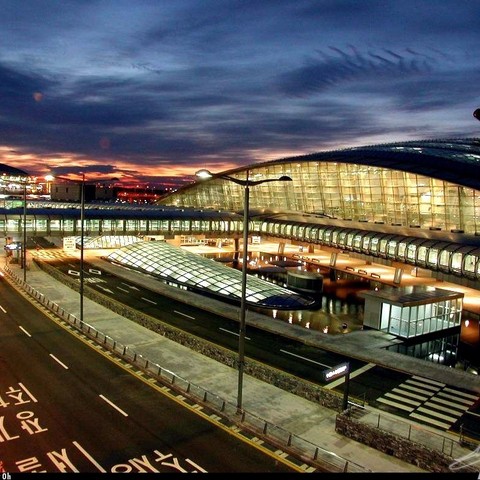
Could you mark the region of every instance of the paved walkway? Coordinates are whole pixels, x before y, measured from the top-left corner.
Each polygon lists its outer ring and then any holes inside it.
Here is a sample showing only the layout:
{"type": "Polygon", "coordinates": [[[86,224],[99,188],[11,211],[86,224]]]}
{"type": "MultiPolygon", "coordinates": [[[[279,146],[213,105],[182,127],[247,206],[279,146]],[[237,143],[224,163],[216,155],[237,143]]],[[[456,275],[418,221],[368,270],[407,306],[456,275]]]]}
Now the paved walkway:
{"type": "MultiPolygon", "coordinates": [[[[419,472],[423,470],[336,433],[335,428],[336,411],[326,408],[246,375],[244,379],[243,404],[245,409],[270,423],[275,424],[312,443],[372,472],[419,472]]],[[[161,366],[233,403],[236,401],[238,376],[237,371],[195,352],[116,314],[84,297],[84,316],[85,322],[161,366]]],[[[31,268],[27,272],[27,283],[73,315],[79,315],[79,298],[78,294],[39,269],[31,261],[31,268]]],[[[450,369],[393,353],[393,357],[384,358],[384,364],[399,360],[409,363],[404,368],[418,369],[422,376],[430,376],[434,379],[442,376],[467,389],[470,385],[480,393],[480,379],[473,379],[464,372],[450,369]],[[468,377],[469,386],[464,384],[468,377]]],[[[371,331],[366,342],[365,332],[341,336],[343,352],[354,351],[360,352],[378,363],[378,356],[386,352],[377,348],[389,340],[380,332],[371,331]]],[[[340,347],[336,339],[340,336],[313,335],[323,348],[327,347],[333,350],[340,347]]],[[[273,322],[271,328],[283,328],[282,324],[261,315],[248,317],[248,322],[261,321],[264,328],[268,322],[273,322]]],[[[23,271],[13,264],[9,266],[17,271],[18,276],[22,279],[23,271]]],[[[129,275],[139,275],[122,269],[129,275]]],[[[88,261],[97,261],[89,255],[88,261]]],[[[157,285],[156,280],[148,279],[157,285]]]]}

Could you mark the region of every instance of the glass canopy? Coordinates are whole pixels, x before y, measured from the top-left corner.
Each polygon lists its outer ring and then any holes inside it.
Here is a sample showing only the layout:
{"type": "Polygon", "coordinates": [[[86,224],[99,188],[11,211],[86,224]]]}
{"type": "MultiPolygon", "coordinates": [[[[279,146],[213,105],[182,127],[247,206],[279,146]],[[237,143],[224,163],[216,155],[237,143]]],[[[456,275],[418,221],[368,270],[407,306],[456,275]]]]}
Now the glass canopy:
{"type": "MultiPolygon", "coordinates": [[[[140,241],[121,248],[110,254],[108,260],[151,275],[169,282],[184,286],[193,291],[229,300],[240,301],[241,297],[242,283],[241,272],[237,270],[198,255],[173,246],[163,241],[140,241]]],[[[256,307],[291,310],[306,309],[314,306],[315,300],[247,274],[246,303],[256,307]]]]}

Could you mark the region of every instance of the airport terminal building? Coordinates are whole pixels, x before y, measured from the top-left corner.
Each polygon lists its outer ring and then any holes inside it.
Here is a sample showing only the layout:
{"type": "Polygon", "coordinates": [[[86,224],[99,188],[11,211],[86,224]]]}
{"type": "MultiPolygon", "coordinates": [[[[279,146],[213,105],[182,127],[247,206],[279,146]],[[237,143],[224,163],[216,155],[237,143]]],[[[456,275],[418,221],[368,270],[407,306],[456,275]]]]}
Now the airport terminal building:
{"type": "MultiPolygon", "coordinates": [[[[45,237],[79,237],[83,231],[84,248],[121,248],[116,253],[126,265],[154,273],[174,284],[212,291],[221,296],[238,298],[239,294],[232,289],[238,280],[223,279],[217,274],[200,275],[203,264],[194,269],[187,267],[196,263],[189,258],[186,269],[175,252],[160,245],[135,245],[131,238],[164,239],[176,247],[197,241],[218,245],[225,241],[235,241],[235,251],[239,252],[243,231],[246,184],[249,188],[248,234],[250,243],[261,238],[278,244],[278,254],[286,244],[295,245],[298,253],[322,250],[331,253],[330,272],[335,272],[335,254],[342,252],[363,261],[393,266],[399,273],[404,269],[421,271],[434,278],[480,290],[480,139],[418,141],[377,145],[324,152],[258,163],[219,173],[207,180],[198,180],[166,196],[154,205],[124,205],[119,203],[91,202],[84,204],[83,220],[79,203],[53,201],[27,201],[26,207],[5,201],[0,206],[0,229],[13,245],[21,243],[26,233],[27,240],[45,237]],[[286,175],[291,181],[274,181],[286,175]],[[206,286],[206,278],[213,280],[206,286]]],[[[459,328],[463,298],[443,298],[436,292],[416,292],[413,298],[400,291],[394,297],[372,293],[366,305],[364,325],[388,331],[407,339],[444,329],[459,328]]],[[[252,289],[247,301],[283,308],[310,308],[307,304],[298,305],[300,296],[262,284],[252,289]]],[[[297,271],[291,280],[306,281],[297,271]]],[[[471,317],[479,323],[480,313],[471,317]]],[[[16,173],[6,172],[4,178],[16,173]]]]}
{"type": "Polygon", "coordinates": [[[461,139],[463,140],[419,141],[385,144],[323,152],[259,163],[216,174],[211,179],[198,181],[162,199],[159,204],[180,208],[193,208],[205,211],[219,210],[243,213],[244,188],[230,179],[257,181],[285,176],[292,178],[291,182],[271,182],[259,184],[249,188],[249,232],[350,251],[388,261],[405,263],[427,269],[439,275],[447,275],[449,280],[476,288],[480,279],[480,139],[461,139]]]}
{"type": "MultiPolygon", "coordinates": [[[[254,209],[265,209],[275,212],[293,212],[349,222],[363,222],[396,227],[397,232],[409,228],[469,234],[480,234],[480,141],[473,139],[460,141],[430,141],[387,144],[318,153],[257,164],[221,173],[244,180],[248,169],[250,179],[275,178],[286,175],[292,178],[292,183],[273,182],[253,187],[250,193],[250,206],[254,209]]],[[[182,188],[159,203],[189,207],[239,210],[243,209],[243,193],[241,187],[225,179],[215,178],[182,188]]]]}
{"type": "MultiPolygon", "coordinates": [[[[272,181],[254,185],[249,189],[249,232],[252,236],[269,237],[276,241],[349,252],[382,263],[397,263],[426,270],[438,278],[480,290],[480,139],[421,141],[385,144],[324,152],[259,163],[220,173],[207,180],[199,180],[168,195],[152,206],[127,206],[117,203],[86,203],[84,217],[85,235],[91,237],[160,235],[167,237],[241,238],[243,229],[244,188],[230,179],[255,182],[289,176],[292,182],[272,181]]],[[[22,240],[24,222],[28,237],[77,236],[81,233],[80,204],[54,201],[28,201],[26,211],[17,201],[4,200],[0,207],[0,230],[6,238],[22,240]]],[[[25,173],[4,165],[2,179],[5,184],[13,177],[25,173]]]]}
{"type": "MultiPolygon", "coordinates": [[[[160,236],[167,238],[241,238],[243,229],[244,187],[231,179],[253,182],[249,192],[249,234],[276,241],[349,252],[380,263],[401,264],[427,270],[434,277],[480,290],[480,139],[463,140],[419,141],[385,144],[323,152],[259,163],[220,173],[207,180],[199,180],[168,195],[152,206],[127,206],[117,203],[86,203],[84,215],[85,236],[160,236]],[[287,175],[292,181],[272,181],[255,184],[266,179],[277,179],[287,175]]],[[[6,238],[22,240],[24,222],[28,238],[79,236],[81,231],[80,204],[54,201],[28,201],[26,210],[18,203],[5,200],[0,207],[0,229],[6,238]]],[[[3,165],[5,182],[22,172],[3,165]]]]}

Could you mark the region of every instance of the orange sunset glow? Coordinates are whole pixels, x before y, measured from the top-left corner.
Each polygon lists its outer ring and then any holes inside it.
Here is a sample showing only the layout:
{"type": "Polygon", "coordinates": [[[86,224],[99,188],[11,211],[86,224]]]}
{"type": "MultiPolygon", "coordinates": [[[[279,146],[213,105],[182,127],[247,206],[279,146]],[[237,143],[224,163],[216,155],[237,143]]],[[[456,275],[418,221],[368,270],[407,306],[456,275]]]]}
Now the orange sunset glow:
{"type": "Polygon", "coordinates": [[[204,168],[217,173],[265,162],[332,150],[412,140],[478,137],[478,127],[470,116],[477,105],[476,76],[480,62],[475,3],[442,0],[442,8],[396,1],[393,9],[380,2],[327,2],[329,8],[322,8],[323,2],[234,2],[236,14],[210,0],[177,2],[157,1],[120,2],[55,2],[55,8],[43,8],[38,16],[37,2],[5,0],[0,17],[2,48],[0,59],[0,163],[24,170],[32,176],[85,174],[89,177],[118,177],[123,184],[167,185],[194,181],[195,171],[204,168]],[[452,21],[452,11],[459,29],[446,28],[452,21]]]}
{"type": "MultiPolygon", "coordinates": [[[[87,173],[89,178],[93,179],[97,177],[108,178],[109,176],[118,178],[118,182],[127,185],[157,185],[166,183],[179,186],[195,179],[195,171],[199,168],[207,168],[213,172],[220,172],[238,168],[237,164],[215,158],[210,162],[206,161],[197,165],[169,164],[150,165],[126,160],[85,158],[85,156],[71,154],[42,156],[33,154],[22,154],[7,147],[0,147],[0,163],[13,166],[25,171],[30,175],[39,178],[43,178],[53,172],[59,171],[61,175],[74,179],[81,179],[80,171],[87,173]]],[[[269,152],[261,150],[247,153],[251,156],[263,159],[258,161],[267,161],[290,156],[295,152],[285,151],[279,151],[269,152]]]]}

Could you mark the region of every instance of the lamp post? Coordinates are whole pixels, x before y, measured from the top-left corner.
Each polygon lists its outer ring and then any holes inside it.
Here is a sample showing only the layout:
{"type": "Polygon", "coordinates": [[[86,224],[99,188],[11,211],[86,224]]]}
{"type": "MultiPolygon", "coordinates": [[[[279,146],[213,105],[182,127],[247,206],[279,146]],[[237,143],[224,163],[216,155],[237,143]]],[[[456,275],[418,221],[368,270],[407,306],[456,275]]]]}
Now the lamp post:
{"type": "Polygon", "coordinates": [[[238,381],[237,404],[237,412],[243,411],[243,379],[245,363],[245,345],[246,323],[246,299],[247,277],[248,238],[249,210],[249,197],[250,187],[268,182],[281,181],[293,181],[289,176],[282,176],[279,178],[258,180],[256,181],[249,179],[249,169],[246,170],[246,179],[242,180],[226,175],[214,175],[205,169],[196,172],[196,176],[202,179],[217,178],[227,180],[242,186],[244,190],[243,236],[242,269],[241,300],[240,308],[239,329],[238,358],[238,381]]]}
{"type": "Polygon", "coordinates": [[[22,256],[23,278],[24,283],[26,280],[26,266],[27,254],[26,256],[27,250],[27,229],[26,225],[27,209],[27,196],[26,192],[27,190],[26,186],[28,180],[24,179],[23,184],[23,235],[22,256]]]}
{"type": "Polygon", "coordinates": [[[12,181],[12,183],[21,184],[23,188],[23,195],[22,193],[23,201],[22,226],[22,236],[21,263],[21,267],[23,270],[23,281],[26,282],[26,278],[27,248],[27,232],[26,228],[27,210],[27,189],[28,177],[24,177],[21,181],[12,181]]]}
{"type": "MultiPolygon", "coordinates": [[[[84,227],[85,219],[85,204],[86,200],[85,195],[85,188],[86,182],[85,173],[81,171],[82,178],[79,180],[69,179],[69,178],[50,175],[46,177],[49,182],[56,178],[81,185],[80,186],[80,272],[79,277],[80,285],[79,289],[80,301],[80,309],[79,318],[81,323],[83,323],[84,317],[84,235],[85,231],[84,227]]],[[[118,177],[109,179],[91,180],[93,182],[118,181],[118,177]]]]}
{"type": "Polygon", "coordinates": [[[80,214],[81,232],[80,255],[80,292],[79,290],[80,298],[80,322],[83,323],[84,315],[84,228],[85,206],[85,175],[82,171],[82,178],[80,186],[81,190],[80,192],[81,210],[80,214]]]}

